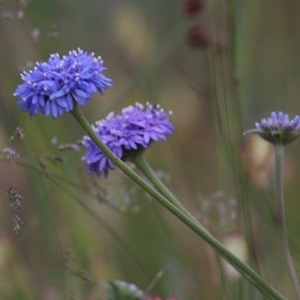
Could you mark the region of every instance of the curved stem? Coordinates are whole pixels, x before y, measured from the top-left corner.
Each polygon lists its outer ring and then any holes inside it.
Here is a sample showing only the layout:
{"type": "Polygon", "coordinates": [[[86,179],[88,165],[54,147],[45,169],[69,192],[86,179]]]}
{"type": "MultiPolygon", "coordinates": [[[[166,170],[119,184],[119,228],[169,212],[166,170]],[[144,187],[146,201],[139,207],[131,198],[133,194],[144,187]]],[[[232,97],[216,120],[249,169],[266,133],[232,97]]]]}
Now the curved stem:
{"type": "Polygon", "coordinates": [[[99,148],[108,158],[137,184],[150,195],[186,225],[200,237],[206,241],[216,251],[249,281],[263,294],[274,300],[282,300],[284,299],[282,295],[261,277],[251,268],[240,260],[234,255],[221,243],[207,231],[205,227],[198,223],[193,219],[190,218],[180,209],[163,196],[151,186],[135,172],[131,169],[121,160],[102,142],[77,106],[76,106],[72,112],[73,116],[88,135],[99,148]]]}
{"type": "Polygon", "coordinates": [[[287,266],[297,299],[300,300],[300,287],[292,257],[290,250],[288,239],[286,222],[285,215],[284,201],[283,180],[283,164],[282,164],[284,152],[284,146],[278,144],[274,146],[275,150],[275,175],[276,195],[277,211],[276,220],[279,227],[281,238],[282,245],[287,266]]]}

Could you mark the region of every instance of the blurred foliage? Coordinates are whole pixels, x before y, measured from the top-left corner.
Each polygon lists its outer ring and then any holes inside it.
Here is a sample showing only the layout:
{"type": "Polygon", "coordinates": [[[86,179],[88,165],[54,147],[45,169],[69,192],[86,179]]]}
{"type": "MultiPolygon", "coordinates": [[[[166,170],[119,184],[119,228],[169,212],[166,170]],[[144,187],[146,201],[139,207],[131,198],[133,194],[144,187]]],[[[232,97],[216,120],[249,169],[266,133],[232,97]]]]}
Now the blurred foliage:
{"type": "MultiPolygon", "coordinates": [[[[230,29],[230,2],[215,0],[205,2],[204,11],[190,19],[183,11],[182,1],[164,0],[95,1],[45,0],[17,1],[5,0],[0,2],[0,149],[12,145],[22,158],[13,163],[0,159],[1,206],[0,211],[0,299],[105,299],[102,285],[111,280],[120,279],[166,297],[171,294],[180,299],[251,299],[251,288],[236,274],[222,274],[222,262],[209,247],[130,182],[117,170],[108,178],[92,178],[87,175],[81,161],[83,151],[60,150],[58,145],[77,142],[84,133],[69,115],[55,120],[41,116],[30,118],[15,105],[16,100],[12,95],[20,81],[19,72],[37,61],[45,60],[53,52],[66,53],[71,49],[79,47],[102,56],[107,67],[106,74],[114,80],[114,87],[101,96],[95,96],[83,110],[92,123],[113,110],[119,112],[122,107],[137,101],[159,103],[167,110],[172,110],[175,133],[168,142],[153,145],[145,156],[186,207],[231,249],[244,247],[241,216],[233,177],[231,155],[223,155],[226,151],[215,114],[217,108],[228,117],[229,130],[231,120],[241,140],[243,130],[248,130],[259,117],[274,110],[283,110],[293,114],[299,111],[300,51],[299,2],[295,0],[283,1],[236,1],[234,31],[230,29]],[[15,233],[13,229],[14,214],[6,195],[11,186],[15,186],[22,197],[19,215],[22,220],[20,232],[15,233]],[[207,44],[192,41],[186,32],[197,23],[208,36],[207,44]],[[229,116],[236,106],[241,107],[242,129],[229,116]],[[10,142],[10,137],[18,126],[24,130],[24,140],[10,142]],[[230,52],[231,42],[236,46],[236,52],[230,52]],[[230,41],[230,35],[233,31],[235,39],[230,41]]],[[[233,155],[241,155],[247,177],[255,243],[263,276],[289,298],[293,293],[286,274],[280,246],[270,212],[273,198],[272,187],[272,151],[261,141],[248,137],[233,155]]],[[[299,164],[298,145],[288,147],[285,165],[286,203],[288,224],[296,265],[300,262],[298,232],[300,224],[298,215],[299,173],[296,168],[299,164]]],[[[191,38],[203,39],[202,33],[191,38]]]]}

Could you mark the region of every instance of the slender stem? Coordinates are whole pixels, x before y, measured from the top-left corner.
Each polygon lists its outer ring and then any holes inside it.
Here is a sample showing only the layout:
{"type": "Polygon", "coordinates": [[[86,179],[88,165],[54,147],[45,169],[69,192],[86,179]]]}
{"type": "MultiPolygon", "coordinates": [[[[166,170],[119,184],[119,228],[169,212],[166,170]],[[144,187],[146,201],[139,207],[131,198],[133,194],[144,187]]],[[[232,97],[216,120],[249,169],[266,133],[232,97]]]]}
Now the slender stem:
{"type": "Polygon", "coordinates": [[[236,0],[230,0],[229,3],[229,12],[230,32],[230,40],[231,58],[233,66],[233,68],[236,72],[237,52],[237,39],[236,12],[236,0]]]}
{"type": "Polygon", "coordinates": [[[247,248],[249,253],[249,257],[250,263],[254,267],[257,272],[259,272],[260,268],[257,250],[256,249],[254,237],[253,232],[252,220],[250,212],[250,208],[248,194],[248,187],[246,182],[245,181],[244,174],[239,174],[239,180],[241,188],[239,191],[239,194],[241,198],[241,207],[244,224],[244,227],[247,244],[247,248]]]}
{"type": "MultiPolygon", "coordinates": [[[[235,102],[232,108],[234,114],[234,118],[229,116],[230,120],[235,120],[239,126],[234,125],[233,129],[237,128],[239,133],[240,132],[242,121],[242,112],[239,99],[238,89],[239,85],[238,62],[238,42],[237,21],[238,13],[237,8],[238,0],[229,0],[229,11],[230,33],[231,67],[232,79],[233,83],[232,88],[235,102]]],[[[251,266],[252,264],[255,268],[258,273],[260,269],[257,250],[255,246],[255,242],[253,232],[252,220],[250,210],[248,195],[248,190],[247,183],[241,169],[240,161],[237,161],[237,172],[233,175],[237,178],[237,182],[240,188],[239,193],[243,218],[244,227],[249,255],[251,266]]],[[[234,152],[234,159],[239,156],[234,152]]],[[[231,149],[229,153],[232,153],[231,149]]],[[[247,132],[250,133],[251,131],[247,132]]]]}
{"type": "Polygon", "coordinates": [[[142,154],[143,153],[138,153],[135,155],[131,156],[131,160],[137,167],[146,177],[162,195],[163,195],[172,203],[179,208],[183,210],[187,210],[186,209],[174,195],[165,185],[159,178],[144,158],[142,154]]]}
{"type": "Polygon", "coordinates": [[[215,257],[216,261],[218,270],[219,278],[222,290],[222,299],[226,300],[230,299],[230,297],[228,287],[228,282],[227,280],[228,278],[225,273],[224,266],[222,259],[217,255],[215,255],[216,259],[215,257]]]}
{"type": "Polygon", "coordinates": [[[146,177],[154,186],[157,190],[173,204],[178,208],[184,212],[187,216],[188,217],[192,219],[197,223],[198,223],[197,219],[183,206],[179,200],[167,187],[159,178],[151,167],[144,158],[141,152],[140,152],[135,155],[131,156],[131,160],[137,167],[146,177]]]}
{"type": "MultiPolygon", "coordinates": [[[[191,218],[194,218],[190,213],[180,202],[158,177],[155,173],[151,167],[144,158],[141,152],[140,152],[135,155],[131,157],[131,159],[137,167],[157,189],[160,192],[171,202],[179,208],[186,212],[191,218]]],[[[224,271],[222,264],[222,260],[220,256],[216,255],[217,266],[219,270],[221,284],[223,288],[223,299],[229,299],[228,288],[224,271]]]]}
{"type": "MultiPolygon", "coordinates": [[[[224,72],[224,60],[221,53],[216,50],[211,52],[211,65],[212,63],[211,73],[214,95],[213,109],[215,113],[215,128],[218,135],[216,139],[220,141],[222,151],[230,164],[232,169],[233,183],[235,184],[235,188],[240,204],[244,229],[249,257],[250,264],[254,266],[257,272],[260,270],[257,252],[254,239],[252,221],[250,213],[250,209],[248,193],[248,184],[245,179],[239,153],[238,152],[241,146],[241,142],[235,138],[241,129],[241,111],[235,83],[235,74],[236,66],[233,59],[231,73],[224,72]],[[226,88],[225,79],[229,76],[233,76],[232,81],[232,96],[226,96],[226,88]],[[223,86],[220,93],[218,88],[220,82],[223,86]],[[221,82],[218,79],[218,72],[221,72],[221,82]],[[234,102],[227,103],[233,98],[234,102]],[[219,65],[220,70],[217,69],[219,65]]],[[[232,32],[231,36],[233,44],[231,48],[233,58],[236,56],[235,46],[236,48],[235,32],[232,32]]],[[[235,20],[235,0],[230,2],[230,10],[232,19],[235,20]]]]}
{"type": "Polygon", "coordinates": [[[78,107],[75,107],[72,113],[73,116],[88,135],[99,148],[108,158],[137,184],[150,195],[186,225],[200,237],[206,241],[216,251],[237,270],[260,291],[271,299],[280,300],[284,300],[282,295],[251,268],[240,260],[234,255],[221,243],[207,231],[205,227],[198,223],[193,219],[189,218],[184,212],[159,193],[135,172],[131,169],[121,160],[101,141],[78,107]]]}
{"type": "Polygon", "coordinates": [[[278,144],[274,146],[275,148],[275,169],[276,191],[277,213],[276,220],[280,230],[282,245],[287,266],[297,299],[300,300],[300,287],[292,257],[290,250],[288,239],[286,222],[285,215],[284,201],[283,178],[283,164],[284,146],[278,144]]]}
{"type": "MultiPolygon", "coordinates": [[[[142,152],[140,152],[135,155],[131,157],[131,159],[137,167],[147,178],[157,189],[160,193],[164,195],[167,199],[179,208],[183,210],[186,214],[192,218],[195,218],[191,214],[180,202],[176,197],[160,179],[148,163],[144,158],[142,152]]],[[[228,289],[222,264],[222,260],[219,255],[218,256],[216,252],[216,258],[217,264],[219,271],[221,283],[223,287],[223,299],[228,299],[228,289]]]]}

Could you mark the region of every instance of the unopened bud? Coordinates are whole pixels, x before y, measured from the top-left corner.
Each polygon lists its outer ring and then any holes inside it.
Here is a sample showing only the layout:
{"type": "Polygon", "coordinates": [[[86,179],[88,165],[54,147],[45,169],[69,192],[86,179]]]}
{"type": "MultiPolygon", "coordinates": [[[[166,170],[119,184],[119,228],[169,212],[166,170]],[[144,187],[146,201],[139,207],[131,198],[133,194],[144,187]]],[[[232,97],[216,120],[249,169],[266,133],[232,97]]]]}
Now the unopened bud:
{"type": "Polygon", "coordinates": [[[204,4],[203,0],[184,0],[183,3],[183,10],[185,14],[189,16],[193,16],[199,13],[203,10],[204,6],[204,4]]]}
{"type": "Polygon", "coordinates": [[[187,32],[187,39],[189,44],[195,47],[200,48],[205,48],[209,46],[212,42],[211,36],[209,34],[202,26],[197,25],[193,27],[187,32]]]}

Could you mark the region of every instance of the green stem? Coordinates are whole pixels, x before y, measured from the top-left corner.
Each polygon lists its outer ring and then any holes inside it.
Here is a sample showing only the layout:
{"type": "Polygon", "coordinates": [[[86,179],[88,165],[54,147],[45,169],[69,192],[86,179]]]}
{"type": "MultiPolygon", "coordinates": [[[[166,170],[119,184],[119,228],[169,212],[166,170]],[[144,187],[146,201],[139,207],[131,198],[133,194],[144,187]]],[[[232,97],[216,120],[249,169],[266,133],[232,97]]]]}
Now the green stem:
{"type": "Polygon", "coordinates": [[[230,0],[229,3],[229,10],[230,30],[230,40],[231,58],[233,66],[233,70],[237,71],[237,39],[236,12],[236,0],[230,0]]]}
{"type": "MultiPolygon", "coordinates": [[[[138,152],[137,154],[130,157],[130,159],[154,186],[161,194],[165,196],[168,200],[179,208],[183,210],[189,217],[194,218],[191,214],[181,203],[176,197],[166,186],[160,179],[148,163],[144,158],[142,152],[138,152]]],[[[220,256],[216,255],[217,266],[218,266],[221,282],[223,289],[223,299],[228,299],[228,291],[224,271],[222,264],[222,260],[220,256]]],[[[196,219],[195,220],[197,223],[196,219]]]]}
{"type": "Polygon", "coordinates": [[[260,291],[271,299],[280,300],[284,299],[282,295],[268,283],[261,278],[255,271],[236,257],[214,237],[200,224],[195,222],[195,220],[188,217],[185,212],[184,212],[159,193],[135,172],[126,165],[123,161],[113,154],[107,146],[102,142],[77,106],[76,106],[72,112],[73,116],[91,139],[108,158],[127,175],[137,184],[150,195],[186,225],[200,237],[206,241],[214,249],[260,291]]]}
{"type": "Polygon", "coordinates": [[[288,239],[286,222],[285,215],[284,201],[283,178],[283,164],[282,164],[284,152],[284,146],[278,144],[274,146],[275,150],[275,178],[276,192],[277,214],[276,219],[280,232],[283,250],[288,270],[294,289],[297,299],[300,300],[300,287],[292,257],[290,250],[288,239]]]}
{"type": "Polygon", "coordinates": [[[139,152],[129,158],[146,177],[161,194],[166,198],[174,205],[185,213],[188,218],[193,219],[197,224],[198,222],[194,217],[181,203],[176,197],[166,186],[159,178],[144,158],[142,154],[142,152],[139,152]]]}
{"type": "Polygon", "coordinates": [[[250,212],[250,208],[248,194],[248,187],[243,174],[240,173],[239,176],[240,187],[239,193],[241,200],[241,209],[243,218],[245,234],[247,243],[247,247],[249,254],[250,265],[253,265],[258,273],[260,269],[258,256],[257,251],[255,246],[255,242],[253,232],[252,220],[250,212]]]}
{"type": "Polygon", "coordinates": [[[154,186],[158,191],[172,203],[180,209],[186,211],[186,209],[180,202],[158,177],[151,167],[144,158],[141,152],[140,152],[135,155],[131,156],[130,159],[137,167],[146,177],[154,186]]]}
{"type": "MultiPolygon", "coordinates": [[[[229,10],[230,32],[230,39],[231,61],[232,69],[231,67],[233,84],[233,90],[235,103],[232,107],[234,114],[233,118],[229,116],[230,120],[236,120],[236,123],[240,126],[232,125],[238,129],[237,133],[239,137],[242,121],[242,112],[239,99],[239,95],[238,90],[239,86],[238,61],[238,48],[237,15],[237,0],[229,0],[229,10]]],[[[238,180],[237,182],[239,187],[242,187],[239,191],[240,200],[243,219],[244,227],[249,255],[250,260],[250,264],[254,266],[258,273],[260,268],[257,251],[255,246],[255,242],[253,234],[253,229],[248,196],[248,189],[246,180],[241,167],[241,162],[237,161],[236,171],[238,171],[234,175],[238,180]]],[[[237,154],[230,149],[230,153],[234,152],[234,159],[240,157],[237,154]]],[[[254,132],[257,130],[249,130],[243,134],[254,132]]],[[[238,144],[238,150],[241,145],[238,144]]]]}

